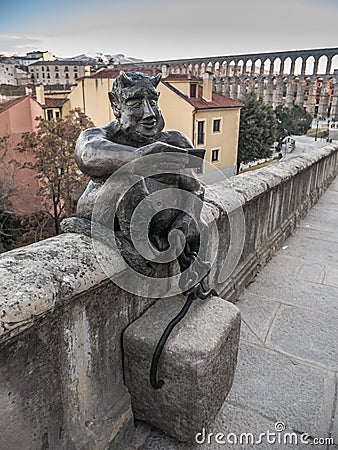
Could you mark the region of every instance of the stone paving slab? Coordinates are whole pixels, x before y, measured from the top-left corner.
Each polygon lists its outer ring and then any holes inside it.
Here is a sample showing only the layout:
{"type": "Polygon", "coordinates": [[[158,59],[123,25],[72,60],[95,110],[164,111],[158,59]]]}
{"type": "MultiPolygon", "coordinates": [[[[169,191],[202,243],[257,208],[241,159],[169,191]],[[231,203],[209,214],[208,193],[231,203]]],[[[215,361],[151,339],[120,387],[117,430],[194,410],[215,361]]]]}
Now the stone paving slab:
{"type": "MultiPolygon", "coordinates": [[[[280,254],[273,257],[266,268],[268,273],[278,274],[282,274],[285,279],[293,278],[308,281],[319,283],[323,283],[326,271],[326,265],[323,263],[317,263],[305,260],[306,259],[302,258],[280,254]]],[[[262,270],[266,272],[264,269],[262,270]]]]}
{"type": "Polygon", "coordinates": [[[336,390],[337,388],[336,395],[336,405],[332,423],[331,435],[333,438],[336,445],[337,443],[337,449],[338,447],[338,397],[338,374],[336,374],[336,390]]]}
{"type": "Polygon", "coordinates": [[[325,202],[319,205],[317,204],[315,208],[310,211],[304,221],[304,225],[310,225],[310,228],[318,230],[330,232],[334,232],[337,230],[338,216],[337,205],[327,205],[325,202]]]}
{"type": "Polygon", "coordinates": [[[306,361],[317,363],[332,371],[338,371],[338,336],[337,317],[327,316],[314,311],[287,306],[281,306],[277,313],[266,340],[266,345],[270,348],[276,349],[306,361]]]}
{"type": "MultiPolygon", "coordinates": [[[[294,256],[304,258],[309,261],[315,262],[326,263],[327,265],[338,266],[338,243],[310,238],[295,233],[294,235],[288,238],[280,252],[281,255],[294,256]]],[[[335,233],[337,232],[337,224],[335,228],[335,233]]],[[[328,235],[329,231],[324,230],[328,235]]],[[[332,229],[331,236],[334,231],[332,229]]]]}
{"type": "Polygon", "coordinates": [[[330,429],[335,397],[335,375],[328,371],[302,363],[298,360],[259,346],[243,342],[240,349],[237,371],[232,389],[226,401],[228,403],[257,412],[275,422],[281,421],[291,428],[301,433],[305,432],[312,436],[328,437],[330,429]]]}
{"type": "Polygon", "coordinates": [[[303,225],[305,226],[301,226],[297,227],[296,232],[295,230],[294,236],[298,236],[303,237],[314,239],[321,241],[328,242],[338,243],[338,233],[333,234],[333,233],[328,234],[327,232],[311,228],[306,224],[303,225]]]}
{"type": "Polygon", "coordinates": [[[331,185],[327,191],[322,195],[314,205],[316,208],[320,206],[327,208],[331,208],[337,206],[338,202],[338,184],[336,189],[331,185]]]}
{"type": "Polygon", "coordinates": [[[338,205],[338,187],[337,190],[334,190],[333,187],[330,187],[330,188],[318,201],[316,205],[319,205],[324,204],[329,205],[333,204],[334,205],[338,205]]]}
{"type": "Polygon", "coordinates": [[[279,303],[270,300],[263,297],[259,298],[248,293],[244,293],[241,297],[241,301],[236,303],[241,312],[242,318],[242,323],[246,324],[250,331],[258,338],[258,342],[263,343],[269,330],[271,324],[279,308],[279,303]]]}
{"type": "MultiPolygon", "coordinates": [[[[218,416],[213,430],[203,430],[196,437],[198,442],[194,445],[188,445],[180,442],[166,435],[161,430],[154,430],[139,448],[139,450],[220,450],[232,448],[243,450],[250,448],[258,448],[264,450],[270,450],[274,448],[309,450],[309,445],[302,443],[302,438],[300,434],[289,428],[278,432],[277,429],[282,430],[284,424],[274,422],[266,418],[255,412],[248,410],[229,404],[225,404],[218,416]]],[[[315,448],[326,449],[326,445],[319,445],[315,448]]]]}
{"type": "Polygon", "coordinates": [[[323,195],[326,195],[328,191],[329,192],[334,190],[338,191],[338,181],[337,176],[332,182],[330,186],[329,185],[329,190],[323,195]]]}
{"type": "MultiPolygon", "coordinates": [[[[228,405],[227,413],[222,412],[212,431],[197,435],[197,440],[202,443],[192,445],[188,445],[166,435],[160,430],[153,429],[149,434],[145,441],[137,448],[137,450],[220,450],[232,448],[243,450],[250,448],[258,448],[263,450],[280,449],[293,449],[308,450],[313,444],[313,437],[295,432],[294,430],[287,428],[282,433],[275,430],[276,423],[268,420],[262,416],[246,410],[228,405]],[[226,424],[222,423],[223,413],[226,418],[228,412],[230,412],[231,416],[226,424]]],[[[326,450],[337,450],[338,446],[324,443],[318,443],[314,448],[326,450]]],[[[135,450],[133,447],[124,450],[135,450]]],[[[283,426],[279,422],[277,426],[283,426]]]]}
{"type": "MultiPolygon", "coordinates": [[[[220,432],[226,436],[230,433],[234,433],[237,437],[241,433],[251,433],[256,436],[267,431],[275,431],[275,422],[282,422],[286,428],[286,432],[296,431],[298,436],[304,432],[314,437],[329,437],[335,390],[335,375],[329,372],[302,364],[298,361],[269,350],[243,342],[240,357],[240,362],[232,391],[219,414],[212,430],[205,430],[205,434],[199,435],[199,441],[203,442],[203,437],[212,432],[213,436],[202,445],[188,445],[181,443],[159,431],[153,431],[139,450],[185,450],[234,448],[243,449],[253,447],[247,444],[225,445],[215,443],[215,435],[220,432]]],[[[309,448],[309,446],[292,444],[274,448],[309,448]]],[[[267,450],[275,447],[263,441],[258,447],[267,450]]]]}
{"type": "MultiPolygon", "coordinates": [[[[338,449],[338,338],[338,180],[337,178],[277,254],[247,288],[236,303],[242,314],[241,342],[237,369],[233,387],[217,418],[213,433],[263,432],[267,429],[272,429],[277,421],[285,423],[286,431],[305,432],[314,437],[323,438],[334,437],[334,445],[295,445],[265,444],[255,445],[259,449],[282,448],[306,449],[311,448],[338,449]]],[[[214,443],[188,447],[172,440],[160,432],[154,431],[147,439],[141,450],[176,450],[236,448],[240,449],[251,448],[250,445],[225,445],[214,443]]]]}
{"type": "MultiPolygon", "coordinates": [[[[324,214],[328,212],[332,219],[334,217],[333,216],[337,214],[337,209],[338,201],[336,202],[329,202],[325,199],[321,198],[315,205],[315,209],[310,210],[307,216],[303,220],[304,224],[305,222],[306,224],[309,219],[311,223],[312,214],[313,214],[315,218],[317,218],[320,211],[324,214]],[[310,212],[311,214],[309,217],[310,212]]],[[[338,197],[338,192],[333,192],[334,198],[338,197]]]]}
{"type": "Polygon", "coordinates": [[[154,430],[144,443],[137,450],[193,450],[195,446],[190,445],[180,442],[173,438],[167,435],[163,432],[159,430],[154,430]]]}
{"type": "Polygon", "coordinates": [[[333,268],[329,267],[331,268],[326,268],[326,271],[323,283],[331,286],[338,287],[338,270],[337,268],[333,268]]]}
{"type": "MultiPolygon", "coordinates": [[[[245,449],[250,448],[257,448],[265,450],[278,449],[295,449],[308,449],[310,445],[302,444],[301,435],[285,425],[282,421],[277,422],[270,420],[258,413],[244,408],[226,403],[217,418],[213,432],[213,436],[209,438],[209,442],[213,439],[212,445],[203,445],[195,448],[214,450],[221,450],[225,448],[245,449]],[[214,435],[220,432],[232,440],[235,444],[226,446],[215,444],[215,440],[214,435]],[[292,441],[289,440],[292,438],[285,435],[293,433],[292,441]],[[270,441],[268,441],[267,433],[270,433],[270,441]],[[271,443],[276,439],[274,445],[271,443]]],[[[327,446],[318,446],[318,448],[324,448],[327,446]]]]}
{"type": "Polygon", "coordinates": [[[257,335],[253,332],[245,321],[242,321],[240,339],[243,340],[253,343],[260,344],[262,344],[262,342],[257,335]]]}
{"type": "Polygon", "coordinates": [[[316,311],[321,313],[338,317],[338,310],[337,306],[338,300],[338,293],[336,287],[315,283],[287,278],[282,275],[271,274],[267,272],[262,272],[255,280],[245,291],[258,297],[262,297],[267,298],[273,301],[316,311]]]}

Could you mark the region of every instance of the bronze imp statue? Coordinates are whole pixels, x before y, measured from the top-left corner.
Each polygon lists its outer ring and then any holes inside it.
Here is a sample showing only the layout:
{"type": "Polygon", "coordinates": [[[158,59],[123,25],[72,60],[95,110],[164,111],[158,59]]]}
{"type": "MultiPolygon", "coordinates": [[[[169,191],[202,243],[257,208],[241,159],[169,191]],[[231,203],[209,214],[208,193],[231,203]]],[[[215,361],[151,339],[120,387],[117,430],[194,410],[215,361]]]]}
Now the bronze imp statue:
{"type": "MultiPolygon", "coordinates": [[[[130,238],[128,228],[133,211],[139,202],[149,194],[168,187],[175,187],[191,193],[198,199],[202,199],[204,191],[202,186],[191,170],[183,175],[178,174],[179,169],[187,167],[189,160],[189,151],[193,146],[191,142],[185,135],[178,131],[163,131],[164,125],[164,120],[158,105],[159,94],[156,89],[161,79],[161,75],[150,77],[144,74],[136,72],[121,73],[115,81],[109,96],[111,104],[116,120],[103,127],[91,128],[86,130],[80,135],[76,147],[76,160],[80,170],[91,178],[86,190],[79,201],[77,215],[82,218],[92,220],[92,213],[94,205],[101,193],[105,182],[116,170],[128,163],[147,155],[151,155],[168,152],[175,153],[174,161],[171,160],[170,169],[177,168],[177,176],[170,174],[162,174],[142,180],[133,187],[130,194],[125,196],[117,211],[117,219],[114,223],[116,230],[122,232],[125,238],[130,238]]],[[[167,249],[168,245],[167,235],[173,229],[179,229],[183,231],[187,240],[186,246],[190,252],[197,250],[199,237],[196,229],[196,225],[187,211],[180,211],[174,209],[159,212],[150,225],[149,237],[154,246],[159,250],[167,249]]],[[[196,208],[201,208],[190,202],[186,207],[196,214],[196,208]]],[[[181,257],[180,267],[185,265],[181,257]]]]}
{"type": "MultiPolygon", "coordinates": [[[[159,95],[156,89],[162,76],[150,77],[141,73],[134,72],[122,73],[115,81],[109,96],[116,120],[101,128],[92,128],[85,131],[79,137],[76,148],[76,160],[81,171],[90,176],[91,180],[86,190],[78,202],[78,217],[94,221],[101,220],[92,211],[96,202],[100,205],[100,210],[110,218],[110,227],[119,238],[121,252],[125,260],[135,265],[133,240],[131,235],[133,214],[141,203],[145,210],[150,203],[150,223],[138,216],[140,234],[142,240],[145,232],[156,251],[164,251],[173,246],[169,244],[169,233],[174,230],[182,230],[185,240],[179,233],[179,250],[176,254],[181,273],[179,283],[180,290],[187,298],[182,310],[167,326],[156,348],[152,359],[150,373],[150,383],[155,390],[161,388],[164,382],[157,379],[157,368],[162,350],[172,330],[187,312],[193,300],[218,294],[212,289],[206,290],[203,283],[210,270],[210,264],[202,259],[199,254],[206,237],[201,236],[202,222],[200,215],[204,190],[192,170],[187,169],[190,165],[189,153],[193,153],[192,144],[186,136],[177,131],[163,131],[164,121],[157,103],[159,95]],[[131,188],[125,192],[122,198],[114,191],[123,190],[116,179],[122,167],[122,179],[129,179],[131,188]],[[142,160],[151,165],[151,171],[142,169],[136,162],[142,160]],[[109,213],[109,205],[119,204],[113,215],[109,213]],[[156,213],[156,204],[161,202],[161,195],[164,200],[161,208],[156,213]],[[175,209],[176,196],[182,200],[177,202],[180,207],[175,209]],[[133,248],[127,257],[125,248],[133,248]],[[169,190],[171,198],[165,196],[169,190]]],[[[146,273],[147,260],[142,257],[141,264],[136,264],[142,273],[146,273]]]]}

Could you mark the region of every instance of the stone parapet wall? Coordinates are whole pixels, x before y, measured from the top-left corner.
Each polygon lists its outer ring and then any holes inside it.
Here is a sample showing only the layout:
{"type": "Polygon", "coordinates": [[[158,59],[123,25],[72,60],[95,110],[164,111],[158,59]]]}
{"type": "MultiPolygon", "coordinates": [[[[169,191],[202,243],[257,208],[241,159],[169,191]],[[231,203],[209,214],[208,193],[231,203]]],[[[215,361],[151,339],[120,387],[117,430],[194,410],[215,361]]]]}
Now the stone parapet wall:
{"type": "Polygon", "coordinates": [[[211,282],[221,296],[231,301],[235,300],[239,294],[250,282],[261,268],[282,245],[285,240],[329,186],[338,173],[338,146],[331,144],[321,149],[268,166],[233,177],[229,181],[229,185],[217,184],[208,190],[207,197],[211,198],[223,199],[223,208],[228,211],[228,220],[224,220],[224,214],[217,220],[222,240],[216,268],[221,266],[231,240],[231,218],[233,218],[232,232],[236,235],[239,212],[235,205],[241,204],[242,212],[245,222],[245,235],[242,252],[238,262],[230,276],[226,280],[214,270],[211,282]]]}
{"type": "Polygon", "coordinates": [[[1,289],[0,396],[0,448],[8,450],[26,450],[47,449],[60,450],[121,448],[121,442],[132,436],[134,426],[129,394],[123,383],[122,352],[120,341],[123,330],[149,307],[152,301],[133,297],[122,291],[109,280],[96,261],[90,238],[73,234],[64,234],[2,255],[0,259],[1,289]]]}
{"type": "MultiPolygon", "coordinates": [[[[0,424],[0,448],[34,450],[38,448],[58,450],[124,448],[128,439],[132,439],[134,427],[129,394],[124,384],[121,336],[124,330],[154,303],[154,299],[138,298],[119,289],[106,275],[96,260],[90,238],[81,235],[65,234],[0,255],[0,424]]],[[[208,221],[215,220],[219,231],[219,251],[216,263],[211,272],[210,281],[222,297],[233,301],[282,243],[334,179],[338,170],[337,147],[330,145],[320,150],[231,178],[228,182],[213,185],[207,189],[206,197],[213,207],[207,211],[208,221]],[[230,275],[222,265],[238,229],[236,225],[238,218],[245,219],[243,250],[230,275]]],[[[116,263],[116,273],[124,268],[116,263]]],[[[210,249],[216,245],[211,238],[210,249]]]]}

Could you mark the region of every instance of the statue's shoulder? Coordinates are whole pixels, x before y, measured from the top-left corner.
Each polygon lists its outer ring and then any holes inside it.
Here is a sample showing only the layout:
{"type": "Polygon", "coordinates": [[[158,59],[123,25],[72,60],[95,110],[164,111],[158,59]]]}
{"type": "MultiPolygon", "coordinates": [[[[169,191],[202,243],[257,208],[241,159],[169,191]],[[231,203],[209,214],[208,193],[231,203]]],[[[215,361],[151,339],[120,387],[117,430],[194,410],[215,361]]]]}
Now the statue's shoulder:
{"type": "Polygon", "coordinates": [[[112,141],[118,130],[117,121],[114,121],[102,127],[92,127],[87,129],[82,132],[80,136],[82,139],[85,138],[89,139],[92,138],[100,137],[108,138],[112,137],[112,141]]]}
{"type": "Polygon", "coordinates": [[[193,146],[192,142],[190,140],[186,135],[181,132],[177,130],[171,130],[169,131],[165,131],[161,133],[161,137],[160,139],[161,141],[174,146],[185,148],[192,148],[193,146]]]}

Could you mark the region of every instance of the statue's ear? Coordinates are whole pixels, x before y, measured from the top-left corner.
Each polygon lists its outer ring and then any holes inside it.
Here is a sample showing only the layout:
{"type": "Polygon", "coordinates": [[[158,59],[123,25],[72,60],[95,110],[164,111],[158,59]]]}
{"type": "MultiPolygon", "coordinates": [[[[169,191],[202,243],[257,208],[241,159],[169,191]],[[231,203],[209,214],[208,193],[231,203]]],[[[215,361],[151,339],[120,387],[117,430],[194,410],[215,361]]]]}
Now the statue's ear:
{"type": "Polygon", "coordinates": [[[154,77],[151,78],[151,81],[155,88],[156,88],[161,80],[162,76],[162,74],[160,73],[154,77]]]}
{"type": "Polygon", "coordinates": [[[115,117],[118,118],[121,116],[119,103],[114,93],[112,92],[108,92],[109,99],[114,113],[115,117]]]}

